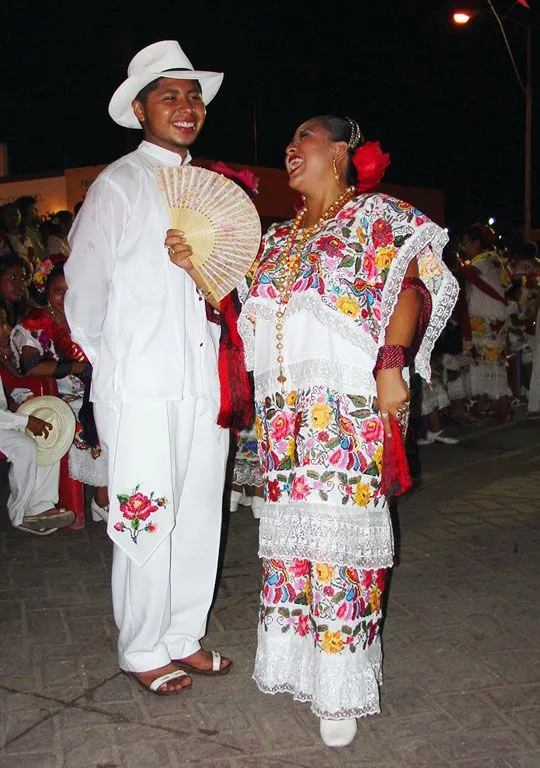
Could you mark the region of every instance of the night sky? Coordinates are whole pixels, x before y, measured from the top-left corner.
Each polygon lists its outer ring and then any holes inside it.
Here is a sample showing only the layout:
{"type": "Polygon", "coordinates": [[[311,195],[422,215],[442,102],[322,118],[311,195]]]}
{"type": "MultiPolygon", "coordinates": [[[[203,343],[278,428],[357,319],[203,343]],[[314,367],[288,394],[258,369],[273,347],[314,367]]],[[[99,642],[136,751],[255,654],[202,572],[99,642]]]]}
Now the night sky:
{"type": "MultiPolygon", "coordinates": [[[[451,24],[450,11],[458,5],[444,0],[365,0],[317,3],[267,0],[209,2],[204,0],[131,2],[38,4],[19,0],[2,11],[0,141],[8,142],[11,175],[38,173],[110,161],[134,147],[143,134],[115,126],[106,111],[111,94],[125,77],[128,61],[141,47],[161,39],[178,39],[196,68],[225,71],[224,86],[209,107],[206,125],[194,149],[195,156],[281,167],[284,148],[298,123],[315,114],[330,113],[355,116],[368,139],[378,139],[393,160],[386,177],[387,182],[441,188],[446,194],[446,224],[455,229],[493,214],[502,230],[522,225],[524,101],[497,27],[483,0],[475,6],[486,11],[461,30],[451,24]]],[[[534,187],[540,165],[538,135],[540,100],[540,57],[534,56],[533,225],[540,228],[540,195],[534,187]]],[[[525,70],[525,30],[508,25],[508,33],[520,68],[525,70]]],[[[540,0],[530,0],[531,12],[517,5],[510,16],[523,23],[538,21],[540,0]]],[[[495,6],[504,14],[513,3],[500,0],[495,6]]]]}

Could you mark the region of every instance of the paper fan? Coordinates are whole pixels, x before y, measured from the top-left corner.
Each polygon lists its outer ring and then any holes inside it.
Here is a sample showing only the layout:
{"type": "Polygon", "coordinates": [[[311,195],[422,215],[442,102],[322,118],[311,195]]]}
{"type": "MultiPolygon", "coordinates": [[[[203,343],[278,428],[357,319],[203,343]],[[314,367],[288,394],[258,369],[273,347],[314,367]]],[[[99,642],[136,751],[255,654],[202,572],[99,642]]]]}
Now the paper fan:
{"type": "Polygon", "coordinates": [[[261,226],[257,210],[248,195],[234,182],[220,174],[195,166],[179,167],[158,167],[154,169],[158,183],[166,202],[173,228],[183,230],[186,240],[193,250],[192,260],[214,297],[219,301],[238,285],[250,268],[257,254],[261,237],[261,226]]]}

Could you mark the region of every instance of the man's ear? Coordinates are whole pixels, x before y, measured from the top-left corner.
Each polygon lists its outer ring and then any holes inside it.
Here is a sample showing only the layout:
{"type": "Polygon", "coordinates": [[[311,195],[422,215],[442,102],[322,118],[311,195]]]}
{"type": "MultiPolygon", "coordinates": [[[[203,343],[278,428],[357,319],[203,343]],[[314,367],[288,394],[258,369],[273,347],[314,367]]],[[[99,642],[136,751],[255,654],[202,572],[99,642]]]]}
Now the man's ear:
{"type": "Polygon", "coordinates": [[[132,107],[136,117],[140,122],[144,122],[145,117],[145,113],[144,108],[141,102],[134,100],[132,103],[132,107]]]}

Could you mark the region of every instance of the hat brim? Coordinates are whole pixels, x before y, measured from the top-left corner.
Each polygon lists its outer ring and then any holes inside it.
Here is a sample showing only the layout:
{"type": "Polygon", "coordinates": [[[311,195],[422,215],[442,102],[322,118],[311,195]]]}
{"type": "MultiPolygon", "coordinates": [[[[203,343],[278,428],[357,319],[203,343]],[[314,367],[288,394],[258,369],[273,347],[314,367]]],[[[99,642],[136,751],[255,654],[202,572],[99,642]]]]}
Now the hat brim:
{"type": "Polygon", "coordinates": [[[150,73],[128,77],[117,89],[110,100],[108,111],[112,119],[118,124],[124,127],[138,129],[142,128],[133,111],[132,102],[144,87],[158,78],[163,77],[187,80],[198,80],[201,86],[203,101],[206,106],[215,97],[222,83],[224,73],[192,70],[173,70],[164,72],[150,73]]]}
{"type": "Polygon", "coordinates": [[[74,440],[76,425],[75,415],[69,405],[60,398],[55,396],[47,395],[31,398],[20,405],[17,412],[28,416],[32,415],[52,424],[53,428],[49,433],[48,437],[36,436],[27,429],[24,431],[37,443],[37,463],[41,466],[50,465],[60,460],[68,451],[74,440]]]}

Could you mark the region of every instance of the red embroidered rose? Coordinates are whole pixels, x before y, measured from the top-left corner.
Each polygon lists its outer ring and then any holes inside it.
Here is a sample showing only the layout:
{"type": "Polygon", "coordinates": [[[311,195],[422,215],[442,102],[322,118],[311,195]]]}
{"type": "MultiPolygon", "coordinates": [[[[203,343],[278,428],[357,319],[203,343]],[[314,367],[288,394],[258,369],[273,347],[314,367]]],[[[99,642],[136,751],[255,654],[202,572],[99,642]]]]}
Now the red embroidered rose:
{"type": "Polygon", "coordinates": [[[306,636],[309,632],[310,627],[309,626],[309,615],[301,615],[298,620],[296,628],[296,632],[302,637],[306,636]]]}
{"type": "Polygon", "coordinates": [[[279,486],[279,482],[276,480],[270,480],[268,483],[268,497],[270,501],[274,502],[278,501],[281,496],[281,490],[279,486]]]}
{"type": "Polygon", "coordinates": [[[379,218],[374,223],[372,229],[372,238],[375,248],[388,245],[393,244],[394,238],[392,227],[388,222],[381,218],[379,218]]]}
{"type": "Polygon", "coordinates": [[[317,242],[318,249],[327,253],[332,258],[339,258],[342,256],[342,252],[346,245],[345,241],[342,241],[336,237],[327,235],[320,238],[317,242]]]}
{"type": "Polygon", "coordinates": [[[156,531],[158,526],[154,523],[149,523],[147,526],[147,530],[152,533],[156,531]]]}
{"type": "Polygon", "coordinates": [[[122,532],[124,526],[122,522],[118,522],[114,524],[114,529],[117,531],[122,532]]]}
{"type": "Polygon", "coordinates": [[[378,184],[383,177],[390,163],[390,155],[381,151],[380,144],[377,140],[376,142],[366,142],[355,151],[352,157],[353,162],[356,168],[358,176],[357,188],[359,192],[367,192],[378,184]]]}
{"type": "Polygon", "coordinates": [[[137,517],[138,518],[143,521],[147,519],[151,513],[155,512],[158,508],[157,506],[153,505],[149,498],[140,492],[137,492],[130,497],[125,503],[120,504],[120,510],[125,518],[131,520],[137,517]]]}

